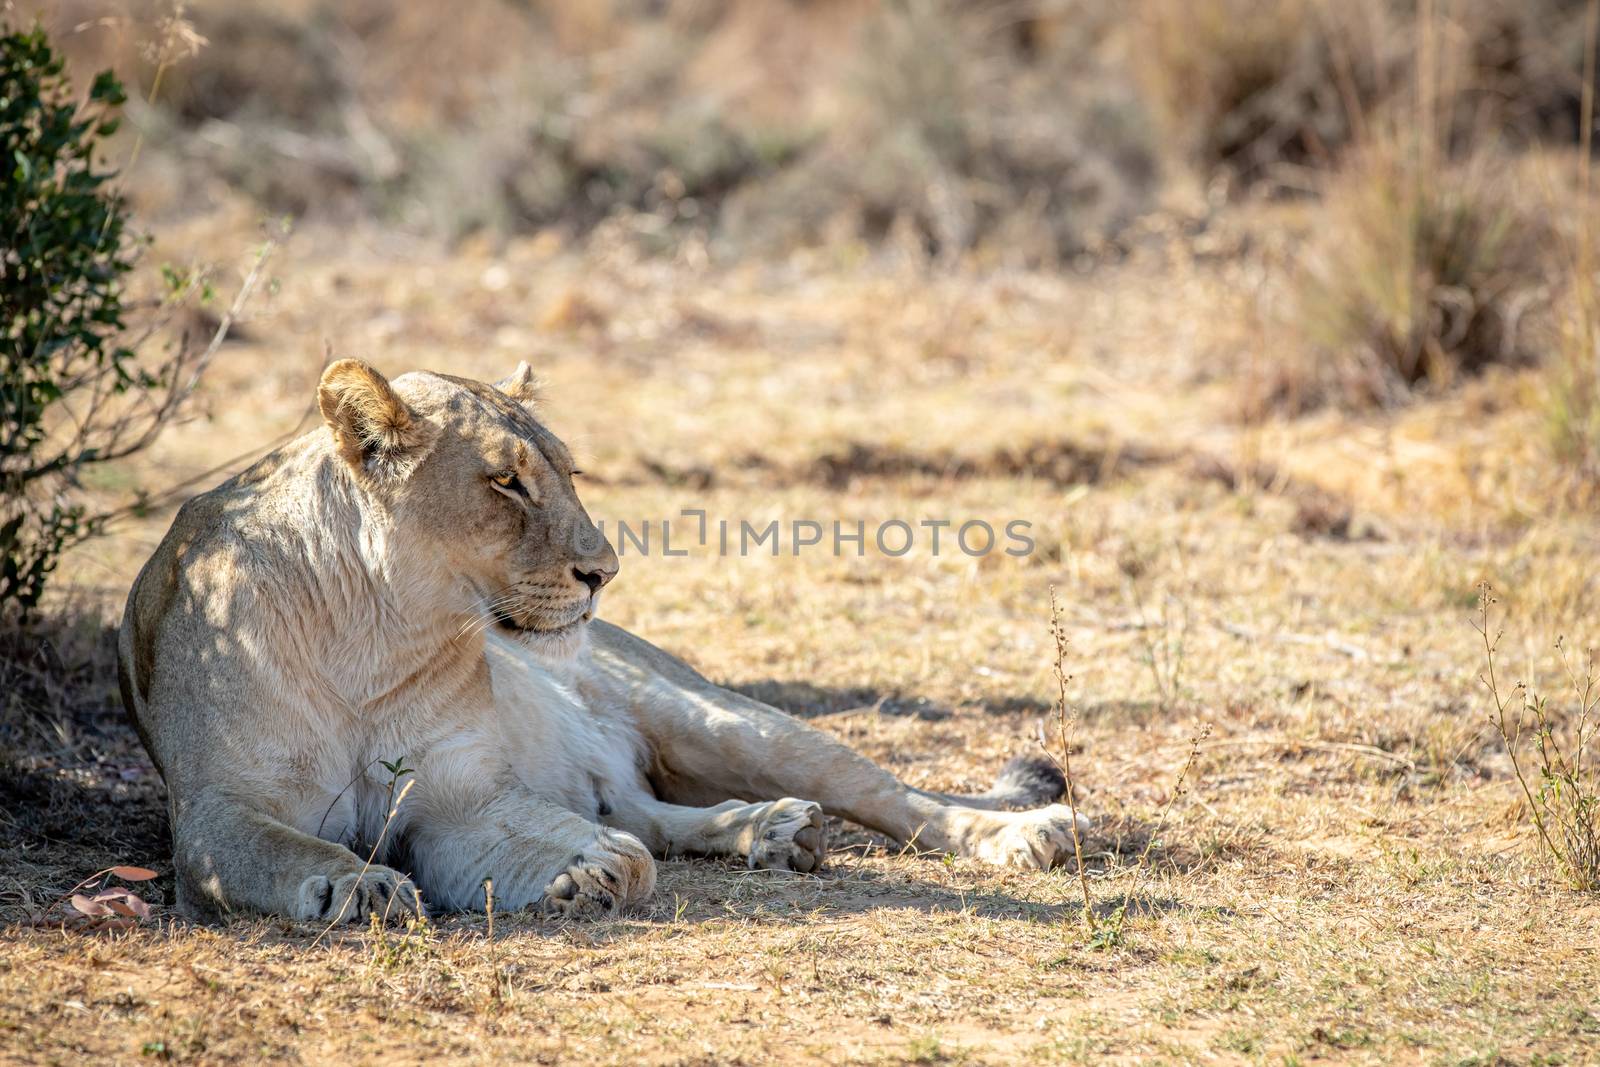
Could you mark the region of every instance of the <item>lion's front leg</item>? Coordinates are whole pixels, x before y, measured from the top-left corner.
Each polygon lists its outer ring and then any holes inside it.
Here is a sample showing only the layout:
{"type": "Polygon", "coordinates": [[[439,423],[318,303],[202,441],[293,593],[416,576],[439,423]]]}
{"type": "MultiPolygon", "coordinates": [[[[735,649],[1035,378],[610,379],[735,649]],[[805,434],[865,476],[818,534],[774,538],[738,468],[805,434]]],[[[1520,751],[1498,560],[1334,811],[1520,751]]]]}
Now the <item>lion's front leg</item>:
{"type": "Polygon", "coordinates": [[[224,916],[241,910],[280,915],[301,921],[365,924],[373,914],[393,923],[420,914],[422,905],[411,879],[389,867],[363,861],[346,847],[304,833],[265,814],[259,797],[245,798],[214,790],[204,790],[176,808],[174,857],[179,911],[201,918],[224,916]]]}
{"type": "Polygon", "coordinates": [[[484,910],[491,888],[496,909],[517,910],[530,907],[543,913],[575,918],[596,918],[612,915],[647,899],[654,892],[656,873],[648,848],[632,834],[597,824],[577,814],[516,790],[482,804],[445,811],[418,810],[411,837],[413,874],[429,902],[450,910],[484,910]]]}
{"type": "Polygon", "coordinates": [[[586,848],[570,857],[564,870],[546,884],[536,904],[543,913],[568,918],[602,918],[644,901],[654,892],[656,874],[654,861],[642,842],[632,834],[610,828],[601,828],[594,841],[586,848]]]}

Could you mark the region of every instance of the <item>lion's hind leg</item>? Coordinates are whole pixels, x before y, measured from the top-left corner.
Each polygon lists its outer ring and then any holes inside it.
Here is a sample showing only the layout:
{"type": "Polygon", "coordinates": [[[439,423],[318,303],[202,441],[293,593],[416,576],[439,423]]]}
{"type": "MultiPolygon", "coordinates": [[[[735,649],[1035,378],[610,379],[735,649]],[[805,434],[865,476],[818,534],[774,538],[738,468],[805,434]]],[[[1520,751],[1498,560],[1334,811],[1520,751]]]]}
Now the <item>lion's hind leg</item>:
{"type": "Polygon", "coordinates": [[[814,802],[790,798],[754,803],[732,800],[704,809],[665,803],[641,788],[611,800],[611,811],[602,821],[638,836],[654,854],[666,857],[685,855],[733,857],[752,869],[769,869],[811,873],[821,868],[828,848],[822,807],[814,802]]]}

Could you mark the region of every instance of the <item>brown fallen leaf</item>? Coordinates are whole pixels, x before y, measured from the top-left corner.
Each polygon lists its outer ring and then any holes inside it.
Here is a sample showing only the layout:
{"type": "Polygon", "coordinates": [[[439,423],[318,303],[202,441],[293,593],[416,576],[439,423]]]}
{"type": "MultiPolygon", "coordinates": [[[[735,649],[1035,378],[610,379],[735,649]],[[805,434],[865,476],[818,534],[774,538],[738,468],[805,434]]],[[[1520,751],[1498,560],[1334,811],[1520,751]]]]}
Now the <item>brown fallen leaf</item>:
{"type": "Polygon", "coordinates": [[[111,867],[106,872],[125,881],[136,882],[152,880],[157,877],[157,872],[144,867],[119,865],[111,867]]]}

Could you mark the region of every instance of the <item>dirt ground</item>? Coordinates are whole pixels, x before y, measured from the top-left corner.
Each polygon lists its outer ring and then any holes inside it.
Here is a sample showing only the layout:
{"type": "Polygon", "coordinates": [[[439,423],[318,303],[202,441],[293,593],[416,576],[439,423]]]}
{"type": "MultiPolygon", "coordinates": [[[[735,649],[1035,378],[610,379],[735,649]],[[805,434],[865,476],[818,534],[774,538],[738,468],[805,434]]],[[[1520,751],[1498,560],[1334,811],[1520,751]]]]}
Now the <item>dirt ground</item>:
{"type": "MultiPolygon", "coordinates": [[[[773,702],[848,741],[917,787],[981,789],[1005,757],[1032,749],[1051,708],[1050,586],[1062,599],[1082,805],[1095,817],[1087,883],[1102,917],[1131,897],[1129,920],[1113,944],[1086,937],[1076,872],[1016,873],[908,850],[845,825],[820,876],[753,873],[715,862],[664,862],[653,905],[612,922],[572,925],[513,915],[444,918],[412,930],[331,932],[276,920],[194,927],[169,911],[124,933],[85,935],[21,924],[78,880],[111,863],[147,864],[162,875],[146,898],[170,903],[170,857],[161,785],[119,712],[104,643],[130,579],[170,519],[170,507],[122,524],[63,563],[59,593],[82,621],[42,655],[85,667],[72,712],[13,754],[0,789],[0,1060],[19,1063],[227,1062],[944,1063],[1200,1063],[1543,1064],[1600,1062],[1600,903],[1565,890],[1524,832],[1505,757],[1488,726],[1475,615],[1479,582],[1494,584],[1513,673],[1554,690],[1554,639],[1594,640],[1598,542],[1591,511],[1576,505],[1541,456],[1531,374],[1503,372],[1395,413],[1249,422],[1238,415],[1242,384],[1280,339],[1252,312],[1261,282],[1240,234],[1154,233],[1093,273],[967,273],[822,254],[736,270],[537,237],[446,252],[367,229],[295,233],[270,262],[274,279],[214,368],[198,416],[101,488],[172,485],[303,428],[325,353],[369,359],[389,374],[422,367],[493,379],[527,357],[547,380],[547,418],[590,473],[581,493],[608,530],[703,507],[712,520],[1028,520],[1037,546],[1030,557],[863,553],[737,558],[626,554],[604,612],[724,683],[773,702]],[[1202,723],[1212,726],[1181,796],[1174,780],[1202,723]]],[[[164,244],[243,265],[257,236],[244,214],[163,235],[164,244]]]]}

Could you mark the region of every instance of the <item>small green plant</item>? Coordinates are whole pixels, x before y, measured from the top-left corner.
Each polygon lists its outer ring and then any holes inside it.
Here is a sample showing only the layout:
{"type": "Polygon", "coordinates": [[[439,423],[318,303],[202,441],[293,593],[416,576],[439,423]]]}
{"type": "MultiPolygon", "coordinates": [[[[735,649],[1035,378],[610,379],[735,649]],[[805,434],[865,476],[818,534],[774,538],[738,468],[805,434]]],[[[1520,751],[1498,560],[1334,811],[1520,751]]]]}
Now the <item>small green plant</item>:
{"type": "Polygon", "coordinates": [[[1479,616],[1475,623],[1483,644],[1486,671],[1480,677],[1491,698],[1490,722],[1504,743],[1542,849],[1556,864],[1566,882],[1577,891],[1600,891],[1600,758],[1595,751],[1596,731],[1600,729],[1600,682],[1592,649],[1587,653],[1580,671],[1560,639],[1556,647],[1573,693],[1572,707],[1560,711],[1520,681],[1504,693],[1496,662],[1501,631],[1491,632],[1491,607],[1496,601],[1487,582],[1480,586],[1479,616]]]}
{"type": "Polygon", "coordinates": [[[378,972],[387,974],[411,968],[437,955],[436,929],[431,924],[425,913],[406,917],[403,930],[391,936],[385,916],[375,913],[369,914],[369,965],[378,972]]]}
{"type": "MultiPolygon", "coordinates": [[[[384,843],[404,801],[417,782],[413,769],[406,766],[403,755],[392,761],[377,759],[371,762],[341,791],[340,795],[361,779],[374,762],[380,764],[390,773],[386,803],[388,810],[379,832],[363,864],[360,874],[363,878],[383,849],[384,843]],[[413,776],[402,785],[402,779],[413,776]]],[[[357,885],[353,886],[349,895],[341,902],[333,920],[318,935],[317,942],[329,934],[345,916],[359,888],[359,878],[357,885]]],[[[425,913],[419,910],[417,915],[407,918],[408,932],[419,928],[424,938],[428,932],[425,913]],[[419,919],[424,924],[420,927],[413,926],[419,919]]],[[[395,905],[395,898],[391,898],[383,915],[369,915],[376,928],[381,928],[390,918],[389,910],[395,905]]],[[[322,817],[324,822],[338,800],[337,794],[322,817]]],[[[323,823],[319,824],[319,835],[323,823]]]]}
{"type": "Polygon", "coordinates": [[[385,807],[390,807],[394,806],[395,793],[401,781],[406,777],[414,774],[415,768],[407,767],[405,754],[392,761],[378,760],[379,764],[390,773],[390,779],[387,786],[388,792],[385,807]]]}

